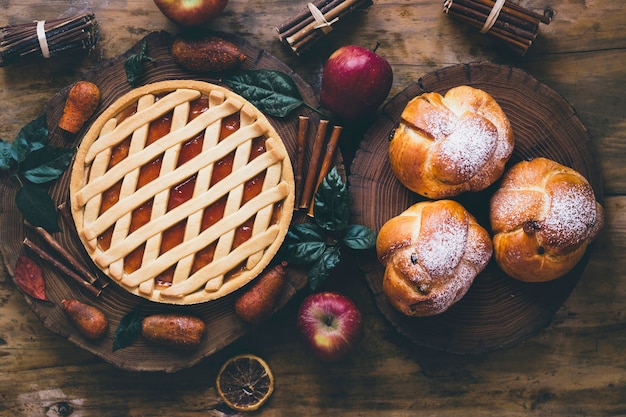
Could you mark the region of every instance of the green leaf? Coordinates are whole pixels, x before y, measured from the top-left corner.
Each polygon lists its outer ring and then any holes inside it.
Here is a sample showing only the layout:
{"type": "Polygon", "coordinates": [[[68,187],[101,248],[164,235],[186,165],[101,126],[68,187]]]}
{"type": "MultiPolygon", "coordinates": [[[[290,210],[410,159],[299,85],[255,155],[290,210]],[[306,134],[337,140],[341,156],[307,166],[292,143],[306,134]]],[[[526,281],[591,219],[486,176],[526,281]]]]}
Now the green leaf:
{"type": "Polygon", "coordinates": [[[40,184],[55,180],[61,176],[71,161],[74,153],[74,149],[67,149],[48,146],[31,152],[20,167],[20,171],[26,179],[33,183],[40,184]]]}
{"type": "Polygon", "coordinates": [[[128,83],[133,87],[139,86],[139,81],[143,75],[144,71],[144,62],[155,62],[155,59],[147,55],[147,44],[145,40],[141,46],[140,52],[133,54],[129,55],[126,59],[124,64],[125,70],[126,75],[128,83]]]}
{"type": "Polygon", "coordinates": [[[60,231],[57,219],[56,205],[48,194],[46,190],[38,186],[24,184],[18,191],[16,195],[16,205],[26,220],[33,226],[41,226],[50,233],[60,231]]]}
{"type": "Polygon", "coordinates": [[[11,150],[11,158],[17,162],[22,162],[33,151],[43,148],[48,143],[48,132],[46,115],[44,114],[30,122],[21,129],[12,143],[11,150]]]}
{"type": "Polygon", "coordinates": [[[115,332],[114,337],[112,350],[115,351],[131,345],[134,341],[141,331],[141,326],[140,309],[136,308],[131,311],[122,317],[115,332]]]}
{"type": "Polygon", "coordinates": [[[334,167],[326,176],[318,188],[314,200],[314,204],[315,222],[323,229],[329,231],[340,232],[346,229],[349,223],[350,217],[350,198],[347,185],[343,181],[336,168],[334,167]]]}
{"type": "Polygon", "coordinates": [[[324,242],[325,240],[324,231],[320,227],[315,224],[311,223],[305,223],[301,224],[297,224],[290,227],[286,237],[286,241],[297,242],[304,242],[311,241],[324,242]]]}
{"type": "Polygon", "coordinates": [[[272,70],[260,69],[262,70],[250,70],[241,72],[224,77],[222,81],[238,94],[242,96],[249,101],[263,112],[276,117],[285,117],[294,110],[303,104],[303,100],[297,87],[293,79],[283,72],[272,70]]]}
{"type": "Polygon", "coordinates": [[[308,273],[309,286],[312,291],[316,291],[326,281],[330,274],[330,271],[340,262],[340,248],[336,246],[328,246],[322,256],[313,264],[308,273]]]}
{"type": "Polygon", "coordinates": [[[286,236],[282,247],[283,255],[290,264],[304,264],[313,262],[321,257],[326,247],[324,232],[316,225],[311,223],[304,223],[291,226],[286,236]]]}
{"type": "Polygon", "coordinates": [[[11,153],[12,144],[0,139],[0,170],[9,171],[12,167],[15,161],[13,159],[11,153]]]}
{"type": "Polygon", "coordinates": [[[349,248],[358,250],[363,249],[370,249],[375,247],[377,235],[374,231],[367,227],[362,225],[349,225],[344,236],[342,240],[349,248]]]}
{"type": "Polygon", "coordinates": [[[320,258],[326,248],[326,244],[322,242],[300,242],[302,243],[287,244],[285,247],[287,261],[292,264],[305,264],[314,262],[320,258]]]}

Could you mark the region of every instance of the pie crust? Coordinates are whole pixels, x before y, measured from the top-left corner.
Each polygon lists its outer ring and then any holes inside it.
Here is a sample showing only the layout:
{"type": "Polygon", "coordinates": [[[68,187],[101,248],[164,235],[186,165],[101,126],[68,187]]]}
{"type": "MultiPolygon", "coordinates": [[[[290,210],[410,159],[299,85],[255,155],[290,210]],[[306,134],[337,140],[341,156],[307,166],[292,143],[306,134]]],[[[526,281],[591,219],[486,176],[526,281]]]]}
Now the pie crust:
{"type": "Polygon", "coordinates": [[[114,281],[132,293],[156,302],[174,304],[192,304],[216,299],[231,293],[259,275],[275,256],[288,230],[294,206],[294,180],[292,167],[284,144],[265,116],[245,99],[225,88],[200,81],[172,80],[147,85],[133,90],[121,97],[100,115],[85,135],[78,149],[71,173],[70,192],[71,209],[79,237],[94,263],[114,281]]]}

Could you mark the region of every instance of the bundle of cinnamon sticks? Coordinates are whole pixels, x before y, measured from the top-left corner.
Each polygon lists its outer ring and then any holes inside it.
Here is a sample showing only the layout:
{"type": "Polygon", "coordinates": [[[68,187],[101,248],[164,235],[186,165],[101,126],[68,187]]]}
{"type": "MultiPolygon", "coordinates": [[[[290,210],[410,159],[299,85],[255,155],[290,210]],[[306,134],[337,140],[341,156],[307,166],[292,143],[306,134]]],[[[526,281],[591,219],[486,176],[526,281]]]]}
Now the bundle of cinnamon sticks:
{"type": "Polygon", "coordinates": [[[276,28],[279,40],[291,48],[291,49],[297,56],[307,50],[325,35],[331,31],[334,25],[347,17],[357,11],[363,10],[373,4],[373,0],[317,0],[308,4],[306,8],[276,28]]]}
{"type": "Polygon", "coordinates": [[[307,215],[314,217],[314,210],[313,212],[315,194],[318,188],[330,170],[343,128],[337,124],[333,126],[327,142],[326,138],[329,125],[329,120],[320,120],[316,131],[309,163],[305,165],[305,155],[307,148],[307,135],[309,118],[305,116],[299,116],[299,122],[297,140],[297,156],[295,164],[296,200],[296,209],[303,209],[307,210],[307,215]]]}
{"type": "Polygon", "coordinates": [[[549,24],[552,18],[553,12],[549,9],[542,15],[526,9],[510,1],[492,0],[444,0],[444,12],[459,20],[467,23],[494,37],[503,41],[514,50],[521,55],[525,54],[537,35],[540,23],[549,24]]]}
{"type": "MultiPolygon", "coordinates": [[[[33,240],[27,237],[23,241],[23,246],[55,269],[60,275],[72,280],[95,297],[99,297],[102,293],[102,289],[108,286],[108,282],[100,280],[100,277],[87,268],[83,263],[48,232],[44,228],[27,224],[30,229],[34,231],[39,239],[45,242],[45,246],[37,243],[33,240]]],[[[66,204],[62,203],[58,208],[64,222],[71,228],[73,227],[73,222],[66,204]]]]}
{"type": "Polygon", "coordinates": [[[87,13],[71,17],[46,21],[38,21],[30,23],[0,27],[0,67],[5,66],[18,61],[25,56],[36,55],[48,58],[66,52],[80,50],[88,52],[94,48],[98,39],[98,31],[97,24],[94,14],[87,13]]]}

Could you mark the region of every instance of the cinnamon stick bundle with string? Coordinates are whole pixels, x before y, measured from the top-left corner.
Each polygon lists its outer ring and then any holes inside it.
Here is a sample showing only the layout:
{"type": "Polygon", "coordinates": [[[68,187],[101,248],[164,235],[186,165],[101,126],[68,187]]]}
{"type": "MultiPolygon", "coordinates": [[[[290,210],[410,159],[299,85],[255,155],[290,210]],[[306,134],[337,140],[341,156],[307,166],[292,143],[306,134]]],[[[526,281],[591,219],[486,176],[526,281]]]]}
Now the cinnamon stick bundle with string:
{"type": "Polygon", "coordinates": [[[329,33],[333,30],[333,25],[341,21],[350,15],[357,11],[364,10],[373,4],[373,0],[317,0],[307,4],[307,9],[303,10],[288,20],[277,27],[278,37],[281,42],[290,47],[297,56],[307,50],[325,35],[329,33]]]}
{"type": "Polygon", "coordinates": [[[553,14],[549,9],[542,15],[526,9],[514,3],[504,0],[444,0],[444,12],[459,20],[479,29],[481,33],[488,34],[503,41],[520,55],[524,55],[536,37],[540,23],[549,24],[553,14]]]}
{"type": "Polygon", "coordinates": [[[72,17],[47,21],[37,21],[30,23],[0,27],[0,67],[14,63],[26,56],[33,55],[48,58],[67,52],[81,50],[89,52],[94,48],[98,40],[98,33],[97,22],[93,13],[87,13],[72,17]]]}

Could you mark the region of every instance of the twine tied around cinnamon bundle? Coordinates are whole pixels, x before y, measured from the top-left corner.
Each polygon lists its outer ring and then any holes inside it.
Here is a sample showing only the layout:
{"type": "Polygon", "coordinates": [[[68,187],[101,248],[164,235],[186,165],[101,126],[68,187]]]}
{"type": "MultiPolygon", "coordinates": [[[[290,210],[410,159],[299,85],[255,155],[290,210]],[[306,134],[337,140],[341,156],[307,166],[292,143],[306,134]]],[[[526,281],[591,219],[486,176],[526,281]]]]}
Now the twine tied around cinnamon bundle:
{"type": "Polygon", "coordinates": [[[549,24],[554,14],[552,10],[547,9],[543,15],[526,9],[516,4],[506,0],[444,0],[444,12],[459,20],[467,23],[474,27],[479,29],[480,33],[488,34],[503,41],[515,51],[521,55],[525,54],[537,36],[540,23],[549,24]]]}
{"type": "Polygon", "coordinates": [[[365,9],[373,4],[373,0],[317,0],[307,4],[307,8],[303,10],[277,27],[276,28],[279,40],[290,48],[296,55],[300,55],[312,46],[325,35],[329,33],[333,30],[333,26],[355,12],[360,11],[365,9]]]}
{"type": "Polygon", "coordinates": [[[50,58],[62,53],[79,50],[90,52],[95,46],[98,40],[98,25],[93,13],[85,13],[76,16],[48,21],[41,20],[23,24],[0,27],[0,67],[14,63],[27,56],[38,55],[44,58],[50,58]]]}

